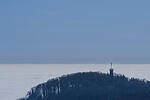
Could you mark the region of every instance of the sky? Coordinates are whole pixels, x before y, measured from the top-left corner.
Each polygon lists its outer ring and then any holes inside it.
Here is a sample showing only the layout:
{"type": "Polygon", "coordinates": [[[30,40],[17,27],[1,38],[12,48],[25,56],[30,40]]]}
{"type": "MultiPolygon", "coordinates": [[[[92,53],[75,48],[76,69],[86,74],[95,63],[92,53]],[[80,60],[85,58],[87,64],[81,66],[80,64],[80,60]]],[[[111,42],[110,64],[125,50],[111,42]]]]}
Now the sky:
{"type": "Polygon", "coordinates": [[[149,10],[150,12],[150,0],[0,0],[0,63],[7,64],[17,63],[21,63],[25,64],[28,63],[45,64],[49,63],[58,64],[88,64],[107,63],[111,62],[116,63],[121,63],[126,64],[130,63],[139,64],[150,64],[150,45],[149,47],[150,39],[150,15],[149,10]]]}

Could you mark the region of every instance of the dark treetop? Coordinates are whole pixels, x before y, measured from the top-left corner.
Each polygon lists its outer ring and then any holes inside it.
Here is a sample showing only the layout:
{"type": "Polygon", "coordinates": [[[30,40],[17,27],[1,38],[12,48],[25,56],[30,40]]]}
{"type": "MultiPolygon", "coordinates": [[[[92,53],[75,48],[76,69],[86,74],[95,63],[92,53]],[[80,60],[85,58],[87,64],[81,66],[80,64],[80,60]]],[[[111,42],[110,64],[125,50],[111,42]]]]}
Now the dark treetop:
{"type": "Polygon", "coordinates": [[[136,79],[133,78],[129,79],[126,77],[122,75],[115,75],[111,76],[110,74],[105,74],[97,72],[84,72],[82,73],[77,73],[68,75],[53,79],[49,80],[45,83],[43,83],[31,89],[31,90],[25,98],[19,99],[20,100],[150,100],[150,82],[148,81],[136,79]]]}

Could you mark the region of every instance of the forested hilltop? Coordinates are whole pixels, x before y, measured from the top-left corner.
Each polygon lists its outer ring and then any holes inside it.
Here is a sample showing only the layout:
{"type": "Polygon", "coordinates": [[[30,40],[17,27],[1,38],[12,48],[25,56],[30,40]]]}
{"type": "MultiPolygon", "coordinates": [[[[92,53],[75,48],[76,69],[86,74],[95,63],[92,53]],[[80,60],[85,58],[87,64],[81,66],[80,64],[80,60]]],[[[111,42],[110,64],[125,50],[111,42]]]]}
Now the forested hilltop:
{"type": "Polygon", "coordinates": [[[82,73],[77,73],[68,75],[53,79],[49,80],[45,83],[39,85],[31,89],[31,91],[26,94],[28,95],[24,98],[18,100],[150,100],[150,82],[148,81],[136,79],[132,78],[130,79],[122,75],[115,75],[111,76],[110,74],[105,74],[97,72],[84,72],[82,73]]]}

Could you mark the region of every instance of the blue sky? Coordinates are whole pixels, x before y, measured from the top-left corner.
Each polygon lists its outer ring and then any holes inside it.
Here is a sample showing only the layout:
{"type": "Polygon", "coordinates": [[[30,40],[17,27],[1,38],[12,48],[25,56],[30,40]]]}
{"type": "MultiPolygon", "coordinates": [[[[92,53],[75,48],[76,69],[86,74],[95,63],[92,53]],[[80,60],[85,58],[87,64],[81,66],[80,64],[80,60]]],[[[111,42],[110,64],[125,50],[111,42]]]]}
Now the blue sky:
{"type": "Polygon", "coordinates": [[[108,63],[111,61],[115,63],[150,63],[150,45],[149,47],[150,39],[150,15],[149,10],[150,12],[150,0],[1,0],[0,5],[0,63],[108,63]]]}

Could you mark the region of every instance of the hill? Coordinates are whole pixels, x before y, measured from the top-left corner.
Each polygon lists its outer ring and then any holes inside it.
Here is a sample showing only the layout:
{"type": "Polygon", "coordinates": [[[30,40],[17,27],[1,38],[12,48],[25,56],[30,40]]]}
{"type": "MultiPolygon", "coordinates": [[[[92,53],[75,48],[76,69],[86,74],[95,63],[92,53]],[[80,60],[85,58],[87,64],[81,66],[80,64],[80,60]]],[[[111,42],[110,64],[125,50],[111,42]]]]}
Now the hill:
{"type": "Polygon", "coordinates": [[[40,84],[30,90],[25,98],[18,99],[21,100],[150,100],[150,82],[148,81],[136,79],[132,78],[130,79],[122,75],[116,75],[112,76],[108,74],[105,74],[97,72],[85,72],[81,73],[77,73],[68,75],[53,79],[49,80],[45,83],[40,84]]]}

